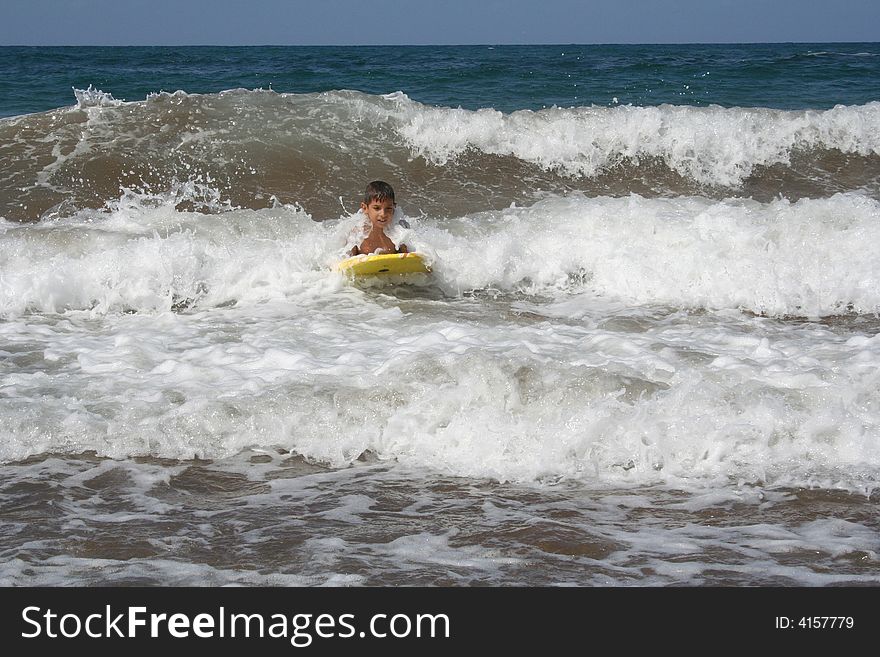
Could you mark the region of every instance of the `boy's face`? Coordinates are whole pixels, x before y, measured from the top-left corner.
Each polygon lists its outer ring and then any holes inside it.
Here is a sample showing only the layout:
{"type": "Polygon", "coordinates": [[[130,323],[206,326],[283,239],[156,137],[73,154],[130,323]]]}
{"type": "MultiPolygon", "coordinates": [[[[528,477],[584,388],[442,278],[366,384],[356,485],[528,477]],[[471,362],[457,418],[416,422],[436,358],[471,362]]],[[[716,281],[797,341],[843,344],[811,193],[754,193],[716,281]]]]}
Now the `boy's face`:
{"type": "Polygon", "coordinates": [[[394,212],[395,203],[389,199],[374,199],[367,203],[361,202],[361,209],[369,219],[372,227],[382,229],[382,230],[391,223],[394,212]]]}

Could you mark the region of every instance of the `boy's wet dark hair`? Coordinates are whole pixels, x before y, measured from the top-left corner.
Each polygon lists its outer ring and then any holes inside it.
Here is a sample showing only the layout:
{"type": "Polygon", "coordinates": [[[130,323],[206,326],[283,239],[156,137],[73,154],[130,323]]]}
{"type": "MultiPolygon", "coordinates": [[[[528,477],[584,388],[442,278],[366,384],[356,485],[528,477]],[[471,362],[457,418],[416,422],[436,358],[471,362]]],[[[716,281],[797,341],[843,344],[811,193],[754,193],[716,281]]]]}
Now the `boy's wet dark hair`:
{"type": "Polygon", "coordinates": [[[363,202],[367,204],[375,200],[381,201],[388,200],[395,202],[394,190],[388,183],[376,180],[368,184],[365,191],[363,202]]]}

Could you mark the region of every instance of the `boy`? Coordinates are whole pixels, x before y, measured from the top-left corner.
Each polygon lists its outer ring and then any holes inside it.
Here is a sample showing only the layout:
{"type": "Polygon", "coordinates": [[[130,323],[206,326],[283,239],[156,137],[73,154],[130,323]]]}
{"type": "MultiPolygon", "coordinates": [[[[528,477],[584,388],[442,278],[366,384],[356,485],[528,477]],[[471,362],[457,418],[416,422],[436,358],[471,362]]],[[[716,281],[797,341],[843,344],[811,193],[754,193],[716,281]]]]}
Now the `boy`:
{"type": "Polygon", "coordinates": [[[367,219],[364,225],[366,237],[349,252],[351,256],[362,254],[379,253],[405,253],[409,251],[405,244],[396,245],[386,233],[385,229],[391,226],[396,205],[394,191],[390,185],[382,181],[373,181],[367,185],[363,200],[360,205],[360,209],[367,219]]]}

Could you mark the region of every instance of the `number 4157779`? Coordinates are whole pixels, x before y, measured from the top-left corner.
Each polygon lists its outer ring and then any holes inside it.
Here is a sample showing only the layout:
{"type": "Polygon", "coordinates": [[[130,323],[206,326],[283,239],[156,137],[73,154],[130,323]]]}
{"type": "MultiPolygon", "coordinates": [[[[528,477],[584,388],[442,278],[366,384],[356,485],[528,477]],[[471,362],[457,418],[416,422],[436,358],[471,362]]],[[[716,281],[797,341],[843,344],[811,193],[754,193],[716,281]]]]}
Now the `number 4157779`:
{"type": "Polygon", "coordinates": [[[815,616],[795,618],[783,616],[777,616],[775,620],[775,627],[778,629],[800,628],[798,629],[851,629],[855,626],[853,617],[843,616],[815,616]]]}

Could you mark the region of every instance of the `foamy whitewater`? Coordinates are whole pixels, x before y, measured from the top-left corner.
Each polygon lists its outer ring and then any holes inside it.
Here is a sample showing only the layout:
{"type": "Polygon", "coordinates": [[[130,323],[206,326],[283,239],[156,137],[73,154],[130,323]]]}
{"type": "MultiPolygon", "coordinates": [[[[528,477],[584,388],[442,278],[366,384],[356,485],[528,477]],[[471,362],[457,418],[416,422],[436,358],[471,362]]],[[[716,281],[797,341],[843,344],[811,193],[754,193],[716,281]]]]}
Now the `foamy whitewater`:
{"type": "MultiPolygon", "coordinates": [[[[305,92],[231,87],[202,93],[154,91],[135,101],[87,85],[69,93],[72,104],[0,118],[0,583],[7,585],[388,585],[762,586],[878,584],[880,460],[880,99],[841,105],[829,91],[802,107],[732,105],[724,102],[592,103],[499,109],[419,100],[394,87],[381,94],[335,88],[305,92]],[[405,227],[396,236],[431,261],[433,275],[354,283],[331,269],[345,252],[363,185],[377,177],[394,185],[405,227]]],[[[853,61],[880,59],[876,44],[857,44],[853,61]]],[[[699,67],[723,79],[726,68],[708,57],[699,67]]],[[[811,66],[842,66],[831,52],[826,54],[811,66]]],[[[621,77],[616,96],[624,96],[633,80],[621,77]]]]}

